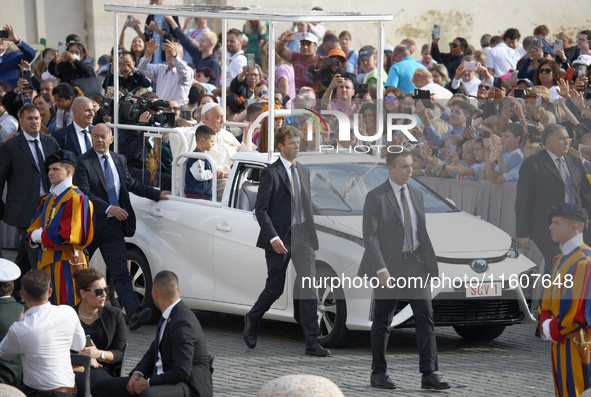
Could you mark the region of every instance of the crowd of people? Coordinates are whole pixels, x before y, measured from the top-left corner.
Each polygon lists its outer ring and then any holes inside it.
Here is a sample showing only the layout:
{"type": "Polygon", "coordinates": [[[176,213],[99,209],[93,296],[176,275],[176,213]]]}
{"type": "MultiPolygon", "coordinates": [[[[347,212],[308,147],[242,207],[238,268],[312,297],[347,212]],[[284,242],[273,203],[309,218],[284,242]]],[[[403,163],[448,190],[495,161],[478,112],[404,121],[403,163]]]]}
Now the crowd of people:
{"type": "MultiPolygon", "coordinates": [[[[77,34],[70,34],[59,49],[47,48],[38,54],[7,25],[0,46],[0,192],[7,191],[0,210],[2,219],[19,230],[18,278],[11,271],[1,283],[13,283],[17,298],[21,290],[28,307],[40,306],[36,313],[25,312],[24,323],[28,317],[51,318],[54,323],[71,320],[72,313],[46,308],[48,304],[73,306],[78,318],[70,348],[92,357],[92,383],[98,396],[124,391],[137,395],[150,386],[173,383],[165,376],[171,356],[158,350],[162,332],[129,380],[109,383],[102,380],[118,375],[127,332],[122,312],[104,305],[107,289],[104,276],[92,269],[83,269],[96,249],[100,249],[133,331],[152,318],[150,310],[142,307],[132,288],[125,260],[125,237],[134,235],[135,220],[129,192],[157,201],[167,199],[171,184],[172,150],[168,135],[159,143],[134,130],[119,129],[119,154],[112,151],[114,137],[106,122],[112,121],[112,98],[117,94],[124,105],[120,118],[125,125],[195,127],[195,152],[210,154],[218,173],[204,157],[186,162],[185,197],[212,200],[212,178],[219,178],[221,188],[231,169],[232,155],[239,151],[279,149],[283,157],[286,146],[283,137],[277,148],[268,148],[269,129],[265,118],[252,136],[246,133],[260,114],[270,109],[306,109],[338,111],[350,119],[353,129],[343,132],[337,117],[324,116],[328,128],[310,140],[308,115],[275,117],[274,131],[298,131],[300,151],[314,151],[317,138],[324,149],[360,152],[394,162],[392,147],[409,150],[411,175],[498,183],[518,181],[516,213],[517,237],[524,250],[534,241],[544,256],[547,274],[553,259],[563,248],[549,231],[546,210],[565,201],[591,212],[591,112],[589,108],[591,53],[591,30],[553,32],[541,24],[526,38],[516,28],[508,28],[501,37],[484,34],[477,46],[458,36],[449,43],[449,53],[440,48],[439,29],[433,31],[431,42],[422,44],[420,53],[411,37],[383,50],[384,63],[379,69],[377,48],[366,42],[355,51],[350,31],[332,32],[319,23],[299,22],[278,37],[275,48],[269,48],[268,22],[246,21],[242,30],[233,28],[227,32],[227,48],[221,48],[220,32],[212,32],[205,17],[187,18],[182,25],[177,16],[149,15],[145,21],[129,16],[124,24],[118,49],[99,57],[96,68],[92,54],[77,34]],[[128,50],[125,46],[125,33],[130,29],[137,34],[128,50]],[[274,78],[275,96],[269,98],[269,77],[274,78]],[[157,170],[152,165],[153,153],[160,152],[157,170]],[[246,127],[225,126],[227,121],[245,123],[246,127]],[[227,64],[221,66],[221,51],[227,51],[227,64]],[[270,56],[275,58],[275,71],[268,70],[270,56]],[[158,178],[161,191],[148,185],[158,178]],[[113,76],[114,62],[118,62],[119,76],[113,76]],[[119,93],[113,92],[115,77],[119,82],[119,93]],[[221,108],[221,95],[226,97],[226,109],[221,108]]],[[[24,346],[7,342],[0,344],[0,359],[11,359],[16,353],[23,356],[24,379],[15,370],[7,383],[23,383],[31,390],[70,390],[74,381],[69,376],[45,379],[34,374],[24,346]]],[[[211,394],[210,362],[198,322],[176,328],[167,338],[186,338],[184,326],[196,334],[192,340],[195,374],[182,386],[211,394]]],[[[169,273],[155,276],[153,299],[167,320],[179,302],[177,277],[169,273]]],[[[270,298],[250,315],[244,342],[254,349],[258,324],[270,298]]],[[[442,389],[450,386],[435,375],[437,365],[425,366],[423,384],[442,389]]],[[[312,332],[306,354],[329,356],[312,332]]],[[[376,387],[395,388],[384,372],[375,372],[371,382],[376,387]]],[[[22,315],[19,305],[10,308],[14,320],[22,315]]],[[[0,290],[5,297],[14,293],[9,287],[0,290]]],[[[382,356],[377,365],[378,370],[386,364],[382,356]]],[[[163,0],[151,0],[149,4],[162,4],[163,0]]],[[[577,212],[577,222],[587,217],[577,212]]],[[[556,341],[549,331],[542,335],[556,341]]]]}

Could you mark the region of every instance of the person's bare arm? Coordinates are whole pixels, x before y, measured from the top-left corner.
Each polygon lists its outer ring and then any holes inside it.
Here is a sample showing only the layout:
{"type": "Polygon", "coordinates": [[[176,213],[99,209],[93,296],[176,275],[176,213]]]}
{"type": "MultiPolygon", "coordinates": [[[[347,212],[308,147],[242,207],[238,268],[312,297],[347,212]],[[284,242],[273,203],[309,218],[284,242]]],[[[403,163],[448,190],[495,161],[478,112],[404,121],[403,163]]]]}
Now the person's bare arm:
{"type": "Polygon", "coordinates": [[[286,30],[279,38],[276,44],[275,49],[278,55],[279,55],[288,62],[291,62],[292,58],[292,54],[290,50],[286,46],[286,42],[293,41],[291,37],[291,32],[286,30]]]}

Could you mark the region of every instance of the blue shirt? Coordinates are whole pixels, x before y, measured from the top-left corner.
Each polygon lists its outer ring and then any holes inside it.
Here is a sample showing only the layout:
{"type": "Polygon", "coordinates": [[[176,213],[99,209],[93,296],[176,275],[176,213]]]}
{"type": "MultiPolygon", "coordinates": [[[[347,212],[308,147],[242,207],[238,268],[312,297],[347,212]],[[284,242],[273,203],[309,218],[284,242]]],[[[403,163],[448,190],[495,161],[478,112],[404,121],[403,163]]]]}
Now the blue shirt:
{"type": "Polygon", "coordinates": [[[347,72],[355,74],[356,69],[358,62],[358,52],[351,50],[350,50],[348,55],[347,53],[347,72]]]}
{"type": "MultiPolygon", "coordinates": [[[[152,59],[152,63],[157,64],[162,63],[166,63],[166,62],[165,58],[163,61],[162,56],[162,51],[157,50],[153,55],[152,59]]],[[[153,33],[153,38],[156,39],[157,44],[159,45],[158,49],[162,49],[163,38],[161,35],[156,32],[153,33]]],[[[154,21],[156,21],[161,30],[164,22],[164,16],[160,15],[155,15],[154,17],[154,21]]]]}
{"type": "Polygon", "coordinates": [[[443,135],[439,135],[439,134],[435,129],[431,123],[424,131],[424,136],[427,141],[433,143],[437,147],[443,147],[446,139],[451,136],[456,135],[461,136],[465,126],[461,126],[454,129],[449,125],[448,133],[443,135]]]}
{"type": "Polygon", "coordinates": [[[416,86],[411,81],[416,69],[421,68],[425,68],[423,65],[417,62],[412,57],[405,57],[399,62],[393,65],[392,66],[388,74],[388,78],[385,85],[386,87],[391,86],[399,88],[406,94],[414,92],[416,86]]]}
{"type": "MultiPolygon", "coordinates": [[[[523,155],[523,151],[519,148],[518,148],[508,152],[503,153],[503,160],[506,166],[510,170],[520,166],[524,159],[523,155]]],[[[500,169],[496,163],[495,170],[500,174],[500,169]]]]}

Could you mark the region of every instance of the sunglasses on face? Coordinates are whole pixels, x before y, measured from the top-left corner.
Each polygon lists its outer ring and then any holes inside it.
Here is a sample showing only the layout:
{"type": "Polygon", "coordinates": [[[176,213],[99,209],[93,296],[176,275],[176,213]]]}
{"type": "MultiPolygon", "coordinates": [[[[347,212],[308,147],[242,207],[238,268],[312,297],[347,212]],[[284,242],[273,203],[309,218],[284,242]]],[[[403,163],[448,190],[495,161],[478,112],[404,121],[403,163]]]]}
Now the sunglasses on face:
{"type": "Polygon", "coordinates": [[[387,96],[383,98],[385,99],[383,100],[387,101],[391,101],[393,102],[397,100],[397,97],[395,96],[387,96]]]}
{"type": "Polygon", "coordinates": [[[539,70],[540,74],[548,74],[552,73],[552,69],[548,68],[543,68],[539,70]]]}
{"type": "Polygon", "coordinates": [[[478,89],[483,89],[487,90],[487,91],[491,89],[491,87],[490,86],[482,85],[478,85],[478,89]]]}
{"type": "Polygon", "coordinates": [[[164,109],[167,111],[170,112],[176,111],[180,111],[180,107],[168,107],[164,109]]]}
{"type": "Polygon", "coordinates": [[[108,288],[109,288],[108,286],[104,288],[98,288],[93,290],[91,289],[84,289],[84,291],[90,292],[94,292],[97,297],[103,296],[102,295],[103,293],[108,294],[108,288]]]}
{"type": "Polygon", "coordinates": [[[451,48],[455,48],[460,47],[462,46],[454,43],[449,43],[449,47],[451,48]]]}

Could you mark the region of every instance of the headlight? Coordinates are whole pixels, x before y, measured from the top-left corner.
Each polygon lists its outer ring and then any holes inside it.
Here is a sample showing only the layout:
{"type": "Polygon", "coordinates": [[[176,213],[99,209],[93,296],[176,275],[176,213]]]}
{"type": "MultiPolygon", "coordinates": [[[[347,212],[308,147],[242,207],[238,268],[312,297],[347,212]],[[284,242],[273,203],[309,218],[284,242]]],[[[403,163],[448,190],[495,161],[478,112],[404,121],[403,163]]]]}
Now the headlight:
{"type": "Polygon", "coordinates": [[[514,239],[512,239],[510,248],[509,249],[506,254],[508,258],[515,258],[519,257],[520,254],[519,249],[520,246],[518,242],[514,239]]]}

